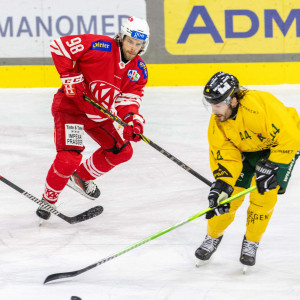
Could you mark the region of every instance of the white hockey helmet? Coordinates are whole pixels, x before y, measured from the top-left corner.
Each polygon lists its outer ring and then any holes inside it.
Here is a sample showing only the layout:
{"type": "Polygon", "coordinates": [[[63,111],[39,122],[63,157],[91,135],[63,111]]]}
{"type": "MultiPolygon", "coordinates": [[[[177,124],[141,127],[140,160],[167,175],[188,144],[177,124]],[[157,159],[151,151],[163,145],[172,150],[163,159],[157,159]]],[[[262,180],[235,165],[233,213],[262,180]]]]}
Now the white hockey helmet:
{"type": "Polygon", "coordinates": [[[126,19],[123,23],[122,22],[120,35],[121,41],[123,40],[125,35],[126,35],[135,39],[143,41],[143,45],[139,54],[141,55],[145,53],[149,44],[149,40],[150,32],[148,24],[146,20],[142,19],[133,16],[126,19]]]}

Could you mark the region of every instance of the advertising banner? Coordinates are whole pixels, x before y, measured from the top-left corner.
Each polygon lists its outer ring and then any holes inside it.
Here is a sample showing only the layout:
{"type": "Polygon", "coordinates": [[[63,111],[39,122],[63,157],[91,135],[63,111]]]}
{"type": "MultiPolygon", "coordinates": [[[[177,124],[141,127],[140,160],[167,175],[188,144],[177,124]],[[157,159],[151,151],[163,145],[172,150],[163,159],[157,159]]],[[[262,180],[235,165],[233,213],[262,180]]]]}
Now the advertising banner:
{"type": "Polygon", "coordinates": [[[230,0],[109,0],[70,0],[16,1],[0,0],[0,15],[0,87],[28,87],[55,86],[59,83],[49,50],[50,43],[59,36],[78,34],[101,34],[113,37],[120,29],[122,21],[129,16],[135,16],[147,19],[150,29],[150,41],[148,49],[143,58],[147,64],[149,75],[148,86],[189,85],[200,85],[205,83],[208,77],[221,70],[237,75],[247,84],[261,84],[300,83],[299,69],[300,65],[300,0],[246,0],[242,1],[230,0]]]}
{"type": "Polygon", "coordinates": [[[52,0],[34,1],[30,0],[24,1],[14,1],[0,0],[1,9],[0,12],[0,59],[7,58],[33,58],[50,57],[49,44],[56,38],[60,36],[89,33],[92,34],[101,34],[110,36],[114,36],[120,29],[122,21],[132,15],[142,18],[146,18],[146,6],[145,1],[129,0],[124,1],[114,0],[88,0],[84,1],[80,0],[52,0]]]}
{"type": "Polygon", "coordinates": [[[299,53],[300,45],[300,4],[299,0],[282,1],[267,0],[261,1],[255,0],[239,1],[229,0],[225,1],[221,0],[205,1],[192,0],[183,2],[179,0],[164,0],[165,22],[165,41],[166,49],[170,54],[177,55],[196,55],[267,54],[299,53]]]}

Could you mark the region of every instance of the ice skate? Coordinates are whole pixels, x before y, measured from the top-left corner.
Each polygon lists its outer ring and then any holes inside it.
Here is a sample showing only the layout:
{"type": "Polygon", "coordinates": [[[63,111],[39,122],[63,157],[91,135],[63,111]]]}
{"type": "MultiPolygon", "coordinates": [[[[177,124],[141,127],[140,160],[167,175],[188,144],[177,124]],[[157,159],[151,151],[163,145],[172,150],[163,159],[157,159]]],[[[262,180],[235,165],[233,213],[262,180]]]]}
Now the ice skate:
{"type": "Polygon", "coordinates": [[[198,259],[198,261],[196,263],[196,267],[203,265],[208,262],[212,255],[217,249],[223,237],[224,236],[220,236],[220,237],[216,239],[211,237],[207,234],[204,241],[203,242],[197,250],[196,249],[195,255],[198,259]]]}
{"type": "MultiPolygon", "coordinates": [[[[40,204],[40,205],[36,212],[37,215],[40,219],[39,226],[42,225],[43,221],[45,220],[49,220],[51,213],[48,211],[44,209],[45,205],[46,204],[40,204]]],[[[47,201],[43,198],[42,197],[42,201],[49,205],[51,207],[55,209],[57,209],[56,208],[55,204],[52,204],[47,201]]]]}
{"type": "Polygon", "coordinates": [[[88,181],[83,181],[85,180],[81,179],[77,173],[78,172],[74,172],[71,176],[67,184],[68,186],[86,197],[91,200],[94,200],[100,196],[100,191],[97,186],[92,180],[88,181]]]}
{"type": "Polygon", "coordinates": [[[244,275],[247,271],[249,266],[251,266],[255,265],[256,259],[256,254],[259,244],[259,243],[248,241],[244,235],[241,252],[240,258],[240,262],[244,265],[243,268],[243,273],[244,275]]]}

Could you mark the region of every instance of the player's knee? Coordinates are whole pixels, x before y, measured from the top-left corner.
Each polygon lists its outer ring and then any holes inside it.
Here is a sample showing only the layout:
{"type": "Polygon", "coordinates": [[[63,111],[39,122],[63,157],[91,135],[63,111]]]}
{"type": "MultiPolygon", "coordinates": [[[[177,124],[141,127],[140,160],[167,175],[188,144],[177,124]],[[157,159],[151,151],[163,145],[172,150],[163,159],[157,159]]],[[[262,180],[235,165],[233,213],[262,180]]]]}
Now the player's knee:
{"type": "Polygon", "coordinates": [[[273,209],[277,201],[277,196],[278,188],[265,193],[264,194],[264,195],[259,194],[256,190],[250,194],[250,202],[252,206],[259,209],[260,211],[269,212],[273,211],[273,209]]]}
{"type": "Polygon", "coordinates": [[[133,149],[131,145],[129,143],[117,153],[110,152],[106,152],[105,155],[110,162],[111,164],[116,165],[123,163],[131,159],[131,158],[133,154],[133,149]]]}
{"type": "Polygon", "coordinates": [[[121,151],[119,155],[120,155],[120,158],[121,162],[125,162],[131,159],[133,155],[133,149],[130,143],[126,145],[121,151]]]}
{"type": "Polygon", "coordinates": [[[82,156],[82,154],[78,152],[74,151],[59,151],[56,156],[54,163],[54,166],[58,173],[68,176],[70,176],[76,170],[81,162],[82,156]]]}
{"type": "MultiPolygon", "coordinates": [[[[245,196],[242,196],[238,198],[230,203],[230,211],[228,212],[233,213],[234,213],[234,215],[237,210],[242,204],[245,198],[245,196]]],[[[232,195],[233,196],[245,190],[244,188],[239,187],[235,186],[232,195]]]]}

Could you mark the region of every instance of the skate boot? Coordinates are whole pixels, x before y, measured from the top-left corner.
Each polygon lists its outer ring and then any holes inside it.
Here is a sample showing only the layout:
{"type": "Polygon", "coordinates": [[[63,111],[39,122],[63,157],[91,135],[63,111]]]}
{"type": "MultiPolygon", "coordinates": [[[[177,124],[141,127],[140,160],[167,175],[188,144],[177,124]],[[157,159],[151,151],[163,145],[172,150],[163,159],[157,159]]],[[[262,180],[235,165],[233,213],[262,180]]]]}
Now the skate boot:
{"type": "Polygon", "coordinates": [[[78,172],[74,172],[71,176],[67,184],[67,185],[73,189],[86,197],[91,200],[94,200],[100,196],[100,191],[97,186],[92,180],[88,181],[83,181],[85,180],[81,179],[77,173],[78,172]]]}
{"type": "Polygon", "coordinates": [[[248,266],[252,266],[255,265],[256,256],[256,252],[258,248],[259,244],[259,243],[248,241],[244,235],[241,252],[240,258],[240,262],[244,265],[248,266]]]}
{"type": "MultiPolygon", "coordinates": [[[[37,216],[44,220],[49,220],[49,219],[51,215],[51,213],[44,209],[44,204],[40,204],[40,205],[36,212],[37,216]]],[[[52,204],[47,201],[43,198],[42,197],[42,201],[46,202],[48,205],[55,209],[56,209],[56,208],[55,204],[52,204]]]]}
{"type": "Polygon", "coordinates": [[[224,236],[220,236],[220,237],[216,239],[211,237],[207,234],[205,238],[205,239],[197,250],[196,249],[195,255],[199,260],[196,264],[197,267],[201,265],[204,262],[209,260],[214,252],[216,251],[223,237],[224,236]]]}

